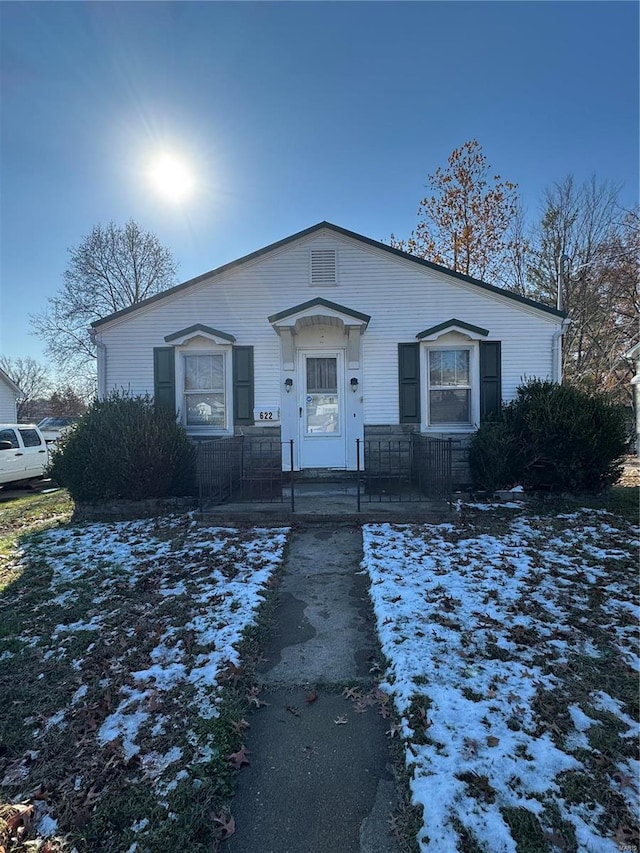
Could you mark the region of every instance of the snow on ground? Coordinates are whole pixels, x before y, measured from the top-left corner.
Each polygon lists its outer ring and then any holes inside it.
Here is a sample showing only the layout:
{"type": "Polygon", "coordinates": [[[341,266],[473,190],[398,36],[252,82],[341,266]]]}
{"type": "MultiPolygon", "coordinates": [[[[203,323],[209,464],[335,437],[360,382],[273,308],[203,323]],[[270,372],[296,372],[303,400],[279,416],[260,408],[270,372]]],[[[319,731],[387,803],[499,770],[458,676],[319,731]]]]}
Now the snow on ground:
{"type": "MultiPolygon", "coordinates": [[[[579,511],[554,524],[552,519],[520,517],[504,522],[504,534],[490,535],[449,524],[420,526],[376,524],[363,527],[364,565],[371,578],[371,593],[382,649],[390,664],[380,688],[391,693],[400,716],[414,804],[423,805],[424,825],[418,839],[422,851],[458,851],[462,834],[471,834],[479,848],[494,853],[516,853],[516,844],[506,815],[531,813],[554,844],[552,809],[573,832],[578,851],[618,852],[611,828],[603,832],[599,826],[602,808],[566,798],[561,782],[573,771],[588,772],[583,762],[595,754],[587,735],[603,726],[589,715],[601,709],[620,721],[621,737],[638,736],[638,726],[623,710],[620,702],[600,690],[568,692],[577,659],[593,661],[606,652],[592,643],[591,618],[597,608],[600,629],[606,632],[608,652],[621,655],[615,666],[633,665],[637,660],[638,603],[635,564],[637,544],[609,524],[611,518],[600,512],[579,511]],[[562,716],[564,731],[552,722],[562,716]],[[626,574],[618,569],[626,559],[626,574]],[[550,711],[544,703],[558,703],[550,711]]],[[[638,765],[632,761],[614,766],[608,779],[613,791],[620,791],[615,775],[638,765]]],[[[623,796],[630,802],[638,796],[637,777],[626,776],[623,796]]]]}
{"type": "MultiPolygon", "coordinates": [[[[86,718],[99,748],[118,751],[125,763],[136,757],[157,794],[162,797],[187,775],[185,768],[209,761],[217,746],[197,723],[218,717],[222,683],[229,669],[241,665],[237,647],[247,626],[251,624],[272,574],[282,561],[288,528],[244,530],[197,526],[190,517],[183,517],[60,528],[36,536],[20,557],[39,562],[52,572],[48,593],[34,613],[31,628],[20,639],[37,653],[45,666],[53,665],[74,675],[50,692],[60,704],[42,718],[29,720],[36,742],[54,729],[75,725],[78,719],[86,718]]],[[[3,782],[11,785],[17,778],[29,790],[19,766],[3,782]]]]}

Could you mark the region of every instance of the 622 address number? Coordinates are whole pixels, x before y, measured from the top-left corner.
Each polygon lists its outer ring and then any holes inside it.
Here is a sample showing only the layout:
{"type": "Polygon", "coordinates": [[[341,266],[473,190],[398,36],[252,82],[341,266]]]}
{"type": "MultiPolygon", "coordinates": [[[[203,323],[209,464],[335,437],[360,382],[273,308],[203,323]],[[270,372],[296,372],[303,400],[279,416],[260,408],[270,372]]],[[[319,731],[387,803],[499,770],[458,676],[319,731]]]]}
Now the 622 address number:
{"type": "Polygon", "coordinates": [[[272,411],[260,411],[259,414],[259,419],[262,420],[274,420],[273,413],[272,411]]]}

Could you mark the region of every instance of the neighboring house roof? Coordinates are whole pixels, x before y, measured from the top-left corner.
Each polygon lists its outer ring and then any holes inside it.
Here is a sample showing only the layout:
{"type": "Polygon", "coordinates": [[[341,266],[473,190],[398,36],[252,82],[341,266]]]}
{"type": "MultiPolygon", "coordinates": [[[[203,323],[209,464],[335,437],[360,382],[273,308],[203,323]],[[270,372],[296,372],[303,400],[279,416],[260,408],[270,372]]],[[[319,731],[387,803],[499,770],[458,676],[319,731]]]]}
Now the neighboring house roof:
{"type": "Polygon", "coordinates": [[[220,276],[256,259],[268,253],[279,249],[298,240],[308,237],[319,231],[327,230],[424,267],[447,275],[490,292],[500,295],[558,317],[567,317],[566,313],[544,304],[439,265],[328,222],[324,221],[317,224],[208,272],[152,296],[136,304],[120,310],[98,320],[90,324],[95,328],[120,317],[139,310],[153,303],[167,298],[196,285],[209,278],[220,276]]]}
{"type": "Polygon", "coordinates": [[[0,368],[0,380],[4,381],[5,384],[18,395],[24,394],[17,384],[0,368]]]}

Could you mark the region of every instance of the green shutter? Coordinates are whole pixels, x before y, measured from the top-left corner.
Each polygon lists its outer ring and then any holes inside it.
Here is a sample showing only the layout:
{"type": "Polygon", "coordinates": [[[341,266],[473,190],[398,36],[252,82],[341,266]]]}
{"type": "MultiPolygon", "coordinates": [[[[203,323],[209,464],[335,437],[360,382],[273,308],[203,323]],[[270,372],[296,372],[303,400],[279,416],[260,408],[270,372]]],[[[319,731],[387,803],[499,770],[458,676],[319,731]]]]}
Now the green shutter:
{"type": "Polygon", "coordinates": [[[502,394],[501,387],[501,341],[486,341],[480,343],[480,415],[481,423],[491,416],[499,416],[501,409],[502,394]]]}
{"type": "Polygon", "coordinates": [[[253,425],[254,392],[253,347],[248,346],[233,347],[233,404],[234,424],[247,425],[253,425]]]}
{"type": "Polygon", "coordinates": [[[420,423],[421,419],[420,410],[420,378],[419,347],[418,343],[400,343],[398,347],[399,389],[399,407],[400,423],[420,423]]]}
{"type": "Polygon", "coordinates": [[[175,356],[173,347],[159,347],[153,349],[154,365],[154,400],[157,407],[165,408],[175,414],[175,356]]]}

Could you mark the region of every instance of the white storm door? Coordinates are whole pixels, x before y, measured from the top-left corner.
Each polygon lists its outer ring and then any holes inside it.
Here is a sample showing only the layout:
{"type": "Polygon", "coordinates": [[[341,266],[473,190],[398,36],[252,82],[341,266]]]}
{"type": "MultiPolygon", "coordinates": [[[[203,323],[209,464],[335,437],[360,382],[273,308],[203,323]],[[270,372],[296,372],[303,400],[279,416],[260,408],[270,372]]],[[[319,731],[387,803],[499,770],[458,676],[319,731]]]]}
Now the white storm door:
{"type": "Polygon", "coordinates": [[[300,442],[300,468],[346,468],[346,446],[344,400],[344,364],[343,353],[339,351],[300,351],[298,367],[301,393],[299,402],[300,442]]]}

